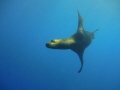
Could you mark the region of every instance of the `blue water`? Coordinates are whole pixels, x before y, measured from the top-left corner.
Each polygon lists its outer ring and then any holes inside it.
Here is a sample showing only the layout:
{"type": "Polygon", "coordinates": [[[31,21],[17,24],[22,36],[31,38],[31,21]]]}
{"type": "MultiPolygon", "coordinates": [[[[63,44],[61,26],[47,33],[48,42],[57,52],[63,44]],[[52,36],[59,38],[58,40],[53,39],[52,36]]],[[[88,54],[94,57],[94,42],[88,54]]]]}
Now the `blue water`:
{"type": "Polygon", "coordinates": [[[120,90],[120,30],[120,0],[1,0],[0,3],[0,63],[0,90],[120,90]],[[78,21],[77,10],[79,10],[84,20],[84,29],[91,32],[97,29],[101,29],[95,33],[95,38],[90,46],[85,50],[84,57],[84,65],[83,69],[81,73],[77,73],[80,67],[80,62],[78,57],[75,53],[70,50],[57,50],[49,49],[45,47],[45,43],[53,39],[66,38],[75,33],[77,29],[78,21]]]}

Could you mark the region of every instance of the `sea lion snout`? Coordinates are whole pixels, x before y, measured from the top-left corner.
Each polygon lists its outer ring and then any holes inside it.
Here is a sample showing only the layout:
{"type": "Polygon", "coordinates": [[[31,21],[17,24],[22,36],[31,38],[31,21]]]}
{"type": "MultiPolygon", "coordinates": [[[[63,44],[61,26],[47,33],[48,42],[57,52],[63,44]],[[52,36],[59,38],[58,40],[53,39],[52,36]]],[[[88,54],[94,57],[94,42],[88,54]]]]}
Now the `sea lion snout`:
{"type": "Polygon", "coordinates": [[[46,47],[49,48],[50,48],[50,44],[48,43],[46,43],[46,47]]]}
{"type": "Polygon", "coordinates": [[[48,42],[47,44],[46,42],[46,47],[49,48],[53,49],[57,49],[56,45],[50,42],[48,42]]]}

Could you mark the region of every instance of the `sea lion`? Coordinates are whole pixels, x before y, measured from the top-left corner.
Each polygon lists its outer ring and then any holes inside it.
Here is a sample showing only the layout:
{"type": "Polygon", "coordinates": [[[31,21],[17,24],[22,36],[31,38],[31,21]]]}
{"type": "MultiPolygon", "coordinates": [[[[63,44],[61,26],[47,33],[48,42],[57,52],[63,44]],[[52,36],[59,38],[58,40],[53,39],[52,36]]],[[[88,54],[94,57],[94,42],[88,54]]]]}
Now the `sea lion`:
{"type": "Polygon", "coordinates": [[[78,27],[77,32],[68,38],[66,39],[56,39],[49,41],[51,42],[46,43],[46,47],[48,48],[55,49],[70,49],[76,53],[77,53],[79,57],[81,62],[81,66],[78,72],[79,74],[82,70],[83,66],[83,54],[86,48],[91,44],[92,40],[93,38],[94,40],[94,33],[98,30],[100,29],[98,29],[93,32],[89,32],[84,30],[83,25],[83,19],[79,12],[78,13],[78,27]]]}

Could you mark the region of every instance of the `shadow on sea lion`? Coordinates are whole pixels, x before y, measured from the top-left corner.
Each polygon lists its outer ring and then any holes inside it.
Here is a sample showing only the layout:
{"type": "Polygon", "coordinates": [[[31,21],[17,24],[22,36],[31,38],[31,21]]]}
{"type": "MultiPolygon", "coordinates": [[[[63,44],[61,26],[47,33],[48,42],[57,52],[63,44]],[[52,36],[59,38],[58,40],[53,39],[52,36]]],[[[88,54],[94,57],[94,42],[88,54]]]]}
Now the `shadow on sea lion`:
{"type": "Polygon", "coordinates": [[[79,74],[82,70],[83,66],[83,54],[85,49],[91,44],[92,40],[93,38],[94,40],[94,33],[98,30],[100,29],[98,29],[92,32],[85,31],[83,27],[83,19],[79,12],[78,13],[78,27],[77,32],[68,38],[66,39],[56,39],[49,41],[51,42],[46,43],[46,47],[48,48],[55,49],[70,49],[76,53],[77,53],[80,59],[81,63],[81,67],[78,72],[79,74]]]}

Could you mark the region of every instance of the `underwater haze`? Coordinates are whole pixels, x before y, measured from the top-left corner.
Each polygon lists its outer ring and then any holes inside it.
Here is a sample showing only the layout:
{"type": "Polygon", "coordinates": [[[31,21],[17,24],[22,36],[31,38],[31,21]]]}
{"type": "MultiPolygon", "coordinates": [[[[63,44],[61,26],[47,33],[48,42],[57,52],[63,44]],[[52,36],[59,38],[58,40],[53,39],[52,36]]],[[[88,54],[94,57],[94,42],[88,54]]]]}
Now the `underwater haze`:
{"type": "Polygon", "coordinates": [[[120,29],[120,0],[0,0],[0,90],[120,90],[120,29]],[[82,16],[84,20],[84,29],[91,32],[97,29],[100,29],[95,34],[95,39],[93,39],[91,45],[87,47],[84,53],[84,63],[83,68],[81,73],[77,73],[81,65],[79,58],[77,54],[70,50],[57,50],[46,48],[45,44],[53,39],[61,39],[69,37],[77,31],[78,23],[78,16],[77,9],[82,16]]]}

